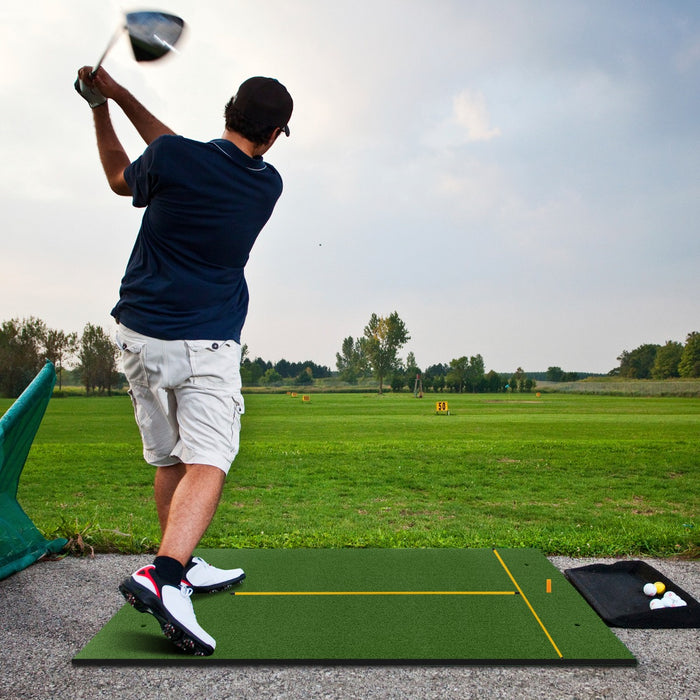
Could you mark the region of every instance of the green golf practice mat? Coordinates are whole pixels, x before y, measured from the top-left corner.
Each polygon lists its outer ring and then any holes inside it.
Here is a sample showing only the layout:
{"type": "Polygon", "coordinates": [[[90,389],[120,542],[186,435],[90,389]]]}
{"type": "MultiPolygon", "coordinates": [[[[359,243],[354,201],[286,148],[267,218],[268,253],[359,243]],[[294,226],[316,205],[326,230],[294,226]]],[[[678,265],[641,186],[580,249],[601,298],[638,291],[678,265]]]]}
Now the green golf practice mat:
{"type": "Polygon", "coordinates": [[[636,660],[562,574],[536,549],[292,549],[288,550],[199,550],[197,554],[219,568],[244,568],[247,578],[229,591],[191,597],[199,624],[218,641],[212,657],[191,657],[181,652],[164,637],[155,618],[125,605],[72,661],[77,664],[128,664],[325,663],[414,663],[568,665],[636,665],[636,660]]]}

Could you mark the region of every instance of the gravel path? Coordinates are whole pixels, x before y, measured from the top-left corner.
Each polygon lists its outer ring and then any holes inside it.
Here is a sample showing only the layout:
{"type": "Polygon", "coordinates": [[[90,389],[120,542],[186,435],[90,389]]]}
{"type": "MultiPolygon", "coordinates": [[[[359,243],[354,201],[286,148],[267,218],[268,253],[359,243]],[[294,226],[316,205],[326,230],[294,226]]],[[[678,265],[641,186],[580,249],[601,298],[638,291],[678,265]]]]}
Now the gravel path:
{"type": "MultiPolygon", "coordinates": [[[[586,668],[430,666],[330,666],[314,665],[174,667],[112,667],[72,666],[72,657],[89,641],[124,603],[116,588],[118,582],[150,558],[138,556],[99,555],[94,559],[67,558],[56,562],[40,562],[0,582],[0,698],[116,698],[126,700],[148,697],[193,700],[292,698],[318,699],[417,698],[421,700],[455,698],[543,698],[700,699],[700,630],[613,630],[638,659],[638,668],[586,668]]],[[[700,561],[646,560],[696,599],[700,598],[700,561]]],[[[551,557],[551,561],[561,570],[604,560],[551,557]]]]}

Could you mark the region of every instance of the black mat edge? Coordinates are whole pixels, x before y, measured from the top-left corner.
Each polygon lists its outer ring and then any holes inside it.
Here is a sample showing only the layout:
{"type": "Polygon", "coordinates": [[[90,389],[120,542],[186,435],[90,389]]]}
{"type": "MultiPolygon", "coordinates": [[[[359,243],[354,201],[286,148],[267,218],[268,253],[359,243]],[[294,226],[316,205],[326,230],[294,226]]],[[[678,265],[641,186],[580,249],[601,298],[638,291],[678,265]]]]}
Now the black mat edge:
{"type": "Polygon", "coordinates": [[[635,667],[639,664],[636,658],[622,659],[475,659],[352,659],[345,660],[333,659],[228,659],[224,660],[198,657],[187,657],[182,659],[160,659],[144,660],[122,659],[111,660],[101,659],[72,659],[73,666],[106,667],[145,667],[182,666],[193,667],[203,665],[208,667],[245,666],[400,666],[498,666],[509,667],[513,666],[548,667],[635,667]]]}

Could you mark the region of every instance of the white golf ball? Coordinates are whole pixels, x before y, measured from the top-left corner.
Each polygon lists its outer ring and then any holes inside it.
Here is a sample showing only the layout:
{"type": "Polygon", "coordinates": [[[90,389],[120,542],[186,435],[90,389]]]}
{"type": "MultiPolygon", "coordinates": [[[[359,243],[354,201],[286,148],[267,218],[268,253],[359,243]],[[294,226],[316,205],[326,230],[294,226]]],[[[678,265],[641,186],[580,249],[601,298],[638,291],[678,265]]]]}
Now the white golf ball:
{"type": "Polygon", "coordinates": [[[683,600],[676,594],[669,591],[663,596],[662,601],[666,607],[682,607],[688,604],[683,600]]]}
{"type": "Polygon", "coordinates": [[[657,590],[654,583],[648,583],[643,586],[643,591],[647,596],[652,597],[656,595],[657,594],[657,590]]]}
{"type": "Polygon", "coordinates": [[[667,607],[661,599],[653,598],[650,602],[649,606],[651,610],[661,609],[667,607]]]}

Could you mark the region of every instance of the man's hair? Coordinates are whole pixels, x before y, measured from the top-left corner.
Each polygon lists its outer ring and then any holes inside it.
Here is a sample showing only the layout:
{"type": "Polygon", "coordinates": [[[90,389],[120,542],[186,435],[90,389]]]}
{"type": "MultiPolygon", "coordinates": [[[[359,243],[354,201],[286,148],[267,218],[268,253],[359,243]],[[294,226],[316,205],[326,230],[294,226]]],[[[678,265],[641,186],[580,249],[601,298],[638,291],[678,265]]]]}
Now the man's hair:
{"type": "Polygon", "coordinates": [[[274,130],[279,127],[265,126],[253,122],[241,113],[234,105],[234,98],[232,97],[226,105],[224,113],[226,129],[240,134],[250,141],[257,145],[263,145],[267,144],[274,130]]]}

